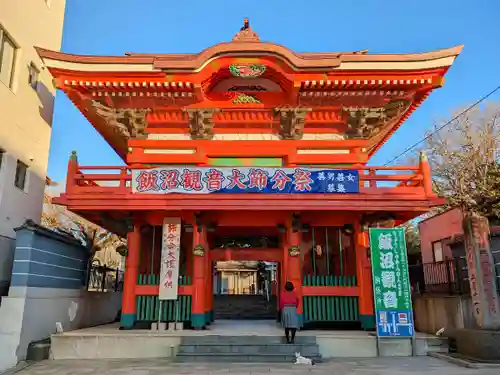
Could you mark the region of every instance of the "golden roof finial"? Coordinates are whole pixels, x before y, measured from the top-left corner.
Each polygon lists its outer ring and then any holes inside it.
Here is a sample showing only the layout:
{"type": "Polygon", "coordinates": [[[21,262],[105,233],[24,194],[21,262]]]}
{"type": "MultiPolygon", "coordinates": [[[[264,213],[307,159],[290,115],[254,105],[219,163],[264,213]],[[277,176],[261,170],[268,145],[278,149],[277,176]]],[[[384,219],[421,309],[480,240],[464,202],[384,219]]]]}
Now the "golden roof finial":
{"type": "Polygon", "coordinates": [[[244,24],[242,28],[241,27],[240,31],[246,30],[250,28],[249,21],[249,19],[247,18],[244,19],[244,24]]]}
{"type": "Polygon", "coordinates": [[[250,26],[248,17],[247,19],[245,17],[243,26],[241,27],[239,32],[233,37],[232,41],[235,42],[258,42],[261,40],[260,39],[257,33],[253,32],[253,31],[250,26]]]}
{"type": "Polygon", "coordinates": [[[421,162],[427,162],[428,160],[427,154],[425,150],[421,150],[419,154],[420,163],[421,162]]]}

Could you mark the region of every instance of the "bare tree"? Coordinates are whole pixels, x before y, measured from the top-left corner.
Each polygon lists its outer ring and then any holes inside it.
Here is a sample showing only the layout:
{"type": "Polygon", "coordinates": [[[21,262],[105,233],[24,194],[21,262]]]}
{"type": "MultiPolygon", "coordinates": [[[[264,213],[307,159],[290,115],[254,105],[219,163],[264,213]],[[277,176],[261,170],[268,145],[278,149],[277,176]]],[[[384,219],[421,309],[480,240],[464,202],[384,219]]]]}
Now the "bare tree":
{"type": "Polygon", "coordinates": [[[407,249],[408,254],[419,254],[421,250],[420,247],[420,238],[417,225],[411,220],[400,226],[405,229],[405,237],[407,249]]]}
{"type": "Polygon", "coordinates": [[[441,130],[443,123],[435,123],[432,134],[431,132],[421,150],[426,151],[432,170],[434,189],[439,196],[446,198],[448,207],[461,207],[464,211],[478,214],[494,220],[500,218],[500,169],[498,165],[497,154],[500,138],[500,104],[490,103],[483,107],[476,107],[455,119],[441,130]]]}
{"type": "Polygon", "coordinates": [[[125,246],[125,241],[116,235],[89,221],[69,211],[63,206],[52,203],[51,197],[46,193],[44,196],[44,202],[41,221],[41,225],[72,236],[79,240],[83,246],[87,247],[93,263],[112,268],[119,267],[121,260],[121,256],[116,252],[125,246]]]}

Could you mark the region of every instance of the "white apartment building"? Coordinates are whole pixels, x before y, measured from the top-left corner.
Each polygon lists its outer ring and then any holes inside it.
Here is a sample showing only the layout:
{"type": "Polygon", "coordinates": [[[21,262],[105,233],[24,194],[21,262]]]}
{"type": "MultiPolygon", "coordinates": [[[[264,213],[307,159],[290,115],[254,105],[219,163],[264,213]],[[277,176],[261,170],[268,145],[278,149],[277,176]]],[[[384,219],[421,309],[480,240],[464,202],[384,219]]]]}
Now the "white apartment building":
{"type": "Polygon", "coordinates": [[[7,293],[12,269],[15,233],[13,229],[23,224],[25,220],[31,219],[39,224],[42,208],[49,152],[55,92],[51,77],[43,66],[33,46],[37,46],[53,50],[60,50],[61,44],[66,0],[0,0],[0,7],[0,297],[7,293]]]}

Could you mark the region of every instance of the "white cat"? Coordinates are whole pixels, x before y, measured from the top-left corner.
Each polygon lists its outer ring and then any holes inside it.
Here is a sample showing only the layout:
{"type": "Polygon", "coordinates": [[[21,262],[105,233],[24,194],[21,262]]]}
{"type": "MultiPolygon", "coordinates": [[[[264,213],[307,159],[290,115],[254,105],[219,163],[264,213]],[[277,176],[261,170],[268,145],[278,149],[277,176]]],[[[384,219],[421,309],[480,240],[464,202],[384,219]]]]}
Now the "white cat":
{"type": "Polygon", "coordinates": [[[295,353],[296,359],[295,365],[296,364],[301,364],[310,365],[314,365],[314,363],[312,359],[306,357],[300,356],[302,355],[298,352],[295,353]]]}

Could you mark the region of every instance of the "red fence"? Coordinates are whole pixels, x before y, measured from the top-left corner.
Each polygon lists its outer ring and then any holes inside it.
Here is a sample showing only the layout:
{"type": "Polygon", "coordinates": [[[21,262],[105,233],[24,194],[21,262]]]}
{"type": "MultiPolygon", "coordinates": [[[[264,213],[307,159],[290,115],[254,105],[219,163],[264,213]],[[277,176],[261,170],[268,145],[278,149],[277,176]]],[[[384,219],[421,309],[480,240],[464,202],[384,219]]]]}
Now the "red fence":
{"type": "MultiPolygon", "coordinates": [[[[355,167],[349,166],[340,168],[344,170],[357,170],[360,174],[360,194],[382,194],[413,195],[432,196],[431,180],[430,173],[427,173],[425,168],[405,166],[375,167],[355,167]]],[[[132,169],[128,167],[96,166],[80,166],[76,165],[74,171],[68,170],[67,187],[67,192],[82,193],[90,193],[98,191],[104,192],[123,193],[127,193],[131,192],[132,169]]]]}

